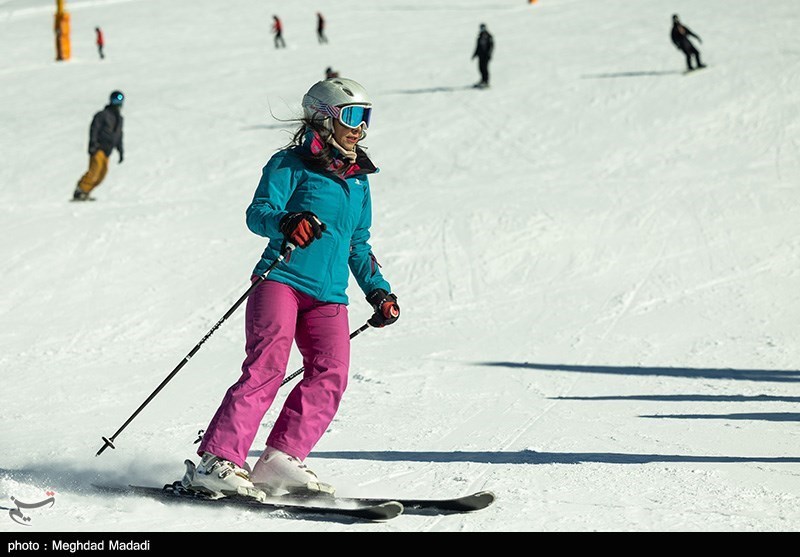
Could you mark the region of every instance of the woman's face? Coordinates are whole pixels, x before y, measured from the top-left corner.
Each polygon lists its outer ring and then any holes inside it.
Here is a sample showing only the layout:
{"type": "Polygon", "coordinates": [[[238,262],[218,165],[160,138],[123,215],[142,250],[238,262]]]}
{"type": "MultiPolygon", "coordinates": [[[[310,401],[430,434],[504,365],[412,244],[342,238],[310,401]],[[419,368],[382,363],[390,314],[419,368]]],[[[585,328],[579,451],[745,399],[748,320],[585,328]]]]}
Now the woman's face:
{"type": "Polygon", "coordinates": [[[353,129],[345,126],[338,122],[338,120],[333,120],[333,135],[336,142],[348,151],[354,151],[356,145],[360,140],[362,135],[362,131],[361,127],[353,129]]]}

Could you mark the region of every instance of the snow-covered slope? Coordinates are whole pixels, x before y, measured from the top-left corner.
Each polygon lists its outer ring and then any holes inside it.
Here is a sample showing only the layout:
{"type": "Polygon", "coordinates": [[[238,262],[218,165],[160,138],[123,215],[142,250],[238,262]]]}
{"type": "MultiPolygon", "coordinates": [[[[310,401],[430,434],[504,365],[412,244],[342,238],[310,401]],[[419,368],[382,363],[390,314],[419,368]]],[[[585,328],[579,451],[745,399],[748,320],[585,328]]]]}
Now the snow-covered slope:
{"type": "MultiPolygon", "coordinates": [[[[0,1],[0,255],[0,371],[2,375],[0,495],[33,502],[54,491],[55,506],[28,510],[26,527],[0,517],[0,531],[407,531],[800,531],[798,318],[800,245],[800,8],[795,0],[750,1],[568,0],[490,0],[274,2],[187,0],[68,0],[72,21],[72,60],[54,62],[53,1],[0,1]],[[238,376],[243,354],[243,312],[236,312],[100,456],[101,436],[111,436],[242,294],[264,244],[245,227],[244,214],[267,158],[288,142],[301,97],[329,66],[363,83],[375,97],[375,115],[366,145],[381,171],[372,181],[375,216],[372,243],[403,309],[398,324],[354,338],[351,381],[340,412],[307,463],[344,495],[443,496],[491,488],[497,504],[477,514],[441,517],[405,516],[384,524],[355,524],[166,505],[145,499],[108,497],[90,484],[167,483],[177,479],[226,389],[238,376]],[[88,121],[117,87],[126,93],[125,163],[112,165],[92,204],[67,202],[86,165],[88,121]],[[684,58],[669,42],[670,16],[675,13],[704,40],[699,46],[708,69],[684,76],[684,58]],[[471,58],[479,23],[486,23],[497,41],[490,90],[476,91],[477,65],[471,58]],[[274,50],[270,30],[273,13],[282,17],[288,49],[274,50]],[[318,9],[327,17],[329,45],[318,45],[314,33],[318,9]],[[106,60],[98,60],[93,27],[106,31],[106,60]]],[[[370,316],[356,285],[350,287],[353,330],[370,316]]],[[[250,454],[256,458],[276,412],[272,409],[250,454]]],[[[289,373],[303,364],[293,355],[289,373]]]]}

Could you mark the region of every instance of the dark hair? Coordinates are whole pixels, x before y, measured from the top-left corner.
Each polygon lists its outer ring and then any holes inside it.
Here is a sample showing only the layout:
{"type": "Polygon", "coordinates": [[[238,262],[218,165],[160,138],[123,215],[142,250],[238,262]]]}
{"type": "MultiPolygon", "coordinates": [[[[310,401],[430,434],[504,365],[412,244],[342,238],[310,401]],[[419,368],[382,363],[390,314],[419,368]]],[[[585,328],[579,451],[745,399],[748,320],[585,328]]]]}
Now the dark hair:
{"type": "Polygon", "coordinates": [[[333,148],[328,142],[329,138],[333,133],[325,127],[320,120],[304,117],[299,119],[293,120],[300,124],[294,133],[291,142],[284,147],[284,149],[296,148],[302,145],[305,139],[306,132],[310,129],[316,132],[322,140],[323,146],[320,152],[314,154],[303,149],[296,149],[296,151],[305,164],[311,169],[317,171],[324,171],[330,168],[334,159],[333,148]]]}

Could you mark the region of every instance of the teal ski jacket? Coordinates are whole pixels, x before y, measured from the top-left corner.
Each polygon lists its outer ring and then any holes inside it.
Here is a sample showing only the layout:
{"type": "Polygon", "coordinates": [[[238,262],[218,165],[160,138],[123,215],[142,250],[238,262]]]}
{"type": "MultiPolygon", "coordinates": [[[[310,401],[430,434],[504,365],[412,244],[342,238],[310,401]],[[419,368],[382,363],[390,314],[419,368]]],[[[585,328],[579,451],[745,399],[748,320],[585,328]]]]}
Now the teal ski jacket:
{"type": "Polygon", "coordinates": [[[270,239],[253,273],[260,276],[279,256],[285,238],[279,229],[279,221],[289,212],[311,211],[327,226],[321,237],[304,248],[294,249],[286,260],[279,264],[267,275],[267,279],[286,284],[320,301],[348,304],[347,292],[350,271],[365,295],[378,288],[391,292],[391,286],[384,278],[369,241],[372,218],[371,196],[368,175],[378,171],[362,149],[357,147],[358,158],[344,175],[335,172],[310,170],[297,152],[303,145],[282,150],[274,154],[263,168],[262,175],[252,200],[246,211],[246,226],[256,234],[270,239]]]}

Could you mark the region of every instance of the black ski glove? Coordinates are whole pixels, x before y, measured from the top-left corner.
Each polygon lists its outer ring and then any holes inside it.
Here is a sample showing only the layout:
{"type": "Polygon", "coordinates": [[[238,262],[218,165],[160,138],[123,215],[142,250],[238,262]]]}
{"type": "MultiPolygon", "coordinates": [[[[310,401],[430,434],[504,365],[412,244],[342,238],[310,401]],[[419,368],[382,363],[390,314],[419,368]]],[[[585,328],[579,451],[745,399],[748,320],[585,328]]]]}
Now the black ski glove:
{"type": "Polygon", "coordinates": [[[320,239],[323,233],[326,229],[326,225],[320,221],[314,213],[309,211],[288,213],[279,221],[279,229],[287,241],[293,243],[296,247],[305,248],[316,239],[320,239]]]}
{"type": "Polygon", "coordinates": [[[396,295],[389,293],[383,289],[375,289],[367,295],[366,299],[373,307],[375,312],[368,322],[370,326],[378,328],[393,324],[399,318],[400,310],[396,295]]]}

